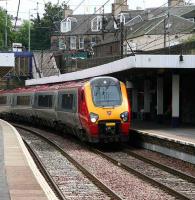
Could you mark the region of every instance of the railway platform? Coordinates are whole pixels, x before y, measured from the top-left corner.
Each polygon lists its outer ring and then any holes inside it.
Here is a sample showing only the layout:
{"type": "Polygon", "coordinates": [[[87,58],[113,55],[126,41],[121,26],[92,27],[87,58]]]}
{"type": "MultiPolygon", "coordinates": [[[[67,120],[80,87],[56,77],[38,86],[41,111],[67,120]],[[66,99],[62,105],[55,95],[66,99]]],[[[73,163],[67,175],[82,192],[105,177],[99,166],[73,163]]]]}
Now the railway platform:
{"type": "Polygon", "coordinates": [[[57,198],[37,168],[34,162],[24,144],[19,134],[15,128],[8,123],[0,119],[0,199],[3,200],[35,200],[33,199],[40,200],[57,200],[57,198]]]}
{"type": "Polygon", "coordinates": [[[130,141],[133,145],[158,152],[176,158],[195,164],[195,127],[186,126],[182,126],[178,128],[171,128],[171,126],[160,124],[154,123],[156,122],[152,122],[136,121],[136,120],[132,122],[132,129],[130,137],[130,141]]]}

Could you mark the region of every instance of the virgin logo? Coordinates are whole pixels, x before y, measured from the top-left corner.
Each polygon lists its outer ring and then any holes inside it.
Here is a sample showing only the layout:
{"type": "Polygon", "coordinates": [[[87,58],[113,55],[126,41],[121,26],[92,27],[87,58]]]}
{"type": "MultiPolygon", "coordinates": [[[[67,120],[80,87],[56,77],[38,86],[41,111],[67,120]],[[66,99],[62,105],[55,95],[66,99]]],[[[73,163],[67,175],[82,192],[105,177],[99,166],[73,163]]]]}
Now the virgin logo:
{"type": "Polygon", "coordinates": [[[109,115],[111,115],[111,111],[107,111],[107,115],[111,116],[109,115]]]}

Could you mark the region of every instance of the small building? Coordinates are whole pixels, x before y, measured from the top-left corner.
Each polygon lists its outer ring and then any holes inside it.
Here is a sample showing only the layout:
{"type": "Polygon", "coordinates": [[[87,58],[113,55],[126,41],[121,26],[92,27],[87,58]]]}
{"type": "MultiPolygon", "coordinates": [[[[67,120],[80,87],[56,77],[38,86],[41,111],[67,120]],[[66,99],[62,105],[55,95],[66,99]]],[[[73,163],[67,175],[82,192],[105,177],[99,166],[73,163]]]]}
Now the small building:
{"type": "Polygon", "coordinates": [[[182,0],[168,0],[168,6],[157,8],[148,8],[144,10],[129,10],[128,8],[127,1],[119,0],[115,0],[112,6],[112,13],[107,13],[101,12],[101,14],[74,15],[72,10],[66,5],[64,9],[64,20],[56,24],[57,28],[53,33],[51,37],[51,49],[56,50],[65,50],[65,54],[71,51],[78,51],[89,52],[93,57],[114,56],[121,54],[121,41],[123,35],[124,47],[124,54],[130,54],[131,49],[135,51],[150,50],[175,45],[181,43],[191,37],[194,33],[195,6],[187,4],[182,0]],[[121,30],[121,25],[123,22],[123,30],[121,30]]]}

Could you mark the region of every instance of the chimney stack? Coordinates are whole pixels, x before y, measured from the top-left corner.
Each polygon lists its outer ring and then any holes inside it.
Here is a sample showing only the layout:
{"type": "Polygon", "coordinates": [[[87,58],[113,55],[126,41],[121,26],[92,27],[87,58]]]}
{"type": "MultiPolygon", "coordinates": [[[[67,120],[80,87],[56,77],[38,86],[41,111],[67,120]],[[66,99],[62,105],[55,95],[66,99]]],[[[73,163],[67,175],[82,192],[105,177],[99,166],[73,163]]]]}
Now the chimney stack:
{"type": "Polygon", "coordinates": [[[112,14],[116,17],[119,13],[124,12],[130,10],[128,9],[127,0],[115,0],[113,4],[112,5],[112,14]]]}
{"type": "Polygon", "coordinates": [[[168,0],[168,5],[169,7],[180,6],[184,6],[185,5],[185,1],[183,0],[168,0]]]}
{"type": "Polygon", "coordinates": [[[70,7],[65,4],[64,7],[64,18],[67,18],[68,16],[73,14],[73,10],[69,8],[70,7]]]}

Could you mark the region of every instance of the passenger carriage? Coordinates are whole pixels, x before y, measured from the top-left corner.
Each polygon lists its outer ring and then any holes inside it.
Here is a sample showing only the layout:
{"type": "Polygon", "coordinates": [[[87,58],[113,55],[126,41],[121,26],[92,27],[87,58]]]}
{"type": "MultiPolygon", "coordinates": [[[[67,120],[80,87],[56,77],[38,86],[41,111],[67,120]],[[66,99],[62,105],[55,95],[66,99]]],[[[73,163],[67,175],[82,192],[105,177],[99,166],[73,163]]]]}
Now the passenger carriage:
{"type": "Polygon", "coordinates": [[[12,96],[11,111],[11,114],[15,115],[15,119],[18,121],[31,121],[32,116],[36,115],[33,109],[34,100],[35,88],[19,88],[14,90],[13,89],[12,96]]]}
{"type": "Polygon", "coordinates": [[[10,112],[12,100],[12,93],[2,90],[1,92],[0,90],[0,114],[3,115],[10,112]]]}
{"type": "Polygon", "coordinates": [[[98,77],[92,79],[76,82],[69,82],[58,84],[37,86],[33,87],[16,89],[12,91],[5,91],[0,93],[0,108],[2,113],[4,111],[12,113],[15,117],[15,119],[25,119],[32,123],[37,123],[52,127],[59,129],[60,128],[66,132],[71,132],[83,140],[96,143],[101,141],[105,142],[124,141],[128,140],[130,124],[130,109],[125,84],[112,77],[98,77]]]}

